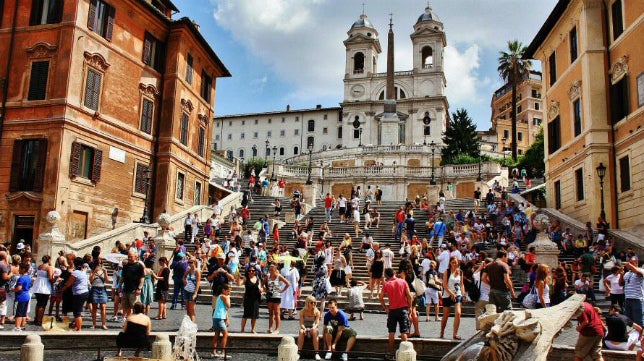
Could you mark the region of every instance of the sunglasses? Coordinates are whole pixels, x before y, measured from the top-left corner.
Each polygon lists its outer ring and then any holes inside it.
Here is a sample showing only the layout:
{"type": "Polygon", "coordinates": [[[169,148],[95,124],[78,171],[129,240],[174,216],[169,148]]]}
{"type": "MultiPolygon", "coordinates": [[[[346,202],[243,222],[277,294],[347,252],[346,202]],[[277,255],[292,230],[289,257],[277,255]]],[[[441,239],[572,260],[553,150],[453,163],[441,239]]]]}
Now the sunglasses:
{"type": "Polygon", "coordinates": [[[249,272],[253,272],[253,273],[257,271],[254,269],[250,269],[249,272]]]}

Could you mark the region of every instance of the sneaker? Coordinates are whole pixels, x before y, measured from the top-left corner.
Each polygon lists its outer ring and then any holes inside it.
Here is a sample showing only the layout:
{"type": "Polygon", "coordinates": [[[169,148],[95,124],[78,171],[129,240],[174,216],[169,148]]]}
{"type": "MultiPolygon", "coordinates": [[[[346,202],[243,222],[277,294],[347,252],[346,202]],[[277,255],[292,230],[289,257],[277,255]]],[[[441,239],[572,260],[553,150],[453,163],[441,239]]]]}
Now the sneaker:
{"type": "Polygon", "coordinates": [[[332,352],[327,352],[325,356],[326,361],[327,360],[330,360],[332,357],[332,352]]]}
{"type": "Polygon", "coordinates": [[[13,331],[16,332],[21,332],[24,330],[20,329],[22,328],[14,327],[13,331]]]}
{"type": "Polygon", "coordinates": [[[322,360],[321,356],[317,353],[315,355],[315,360],[320,361],[322,360]]]}
{"type": "Polygon", "coordinates": [[[342,353],[341,358],[343,361],[347,361],[348,359],[348,354],[346,353],[342,353]]]}
{"type": "Polygon", "coordinates": [[[5,328],[3,324],[0,324],[0,329],[4,329],[5,328]]]}

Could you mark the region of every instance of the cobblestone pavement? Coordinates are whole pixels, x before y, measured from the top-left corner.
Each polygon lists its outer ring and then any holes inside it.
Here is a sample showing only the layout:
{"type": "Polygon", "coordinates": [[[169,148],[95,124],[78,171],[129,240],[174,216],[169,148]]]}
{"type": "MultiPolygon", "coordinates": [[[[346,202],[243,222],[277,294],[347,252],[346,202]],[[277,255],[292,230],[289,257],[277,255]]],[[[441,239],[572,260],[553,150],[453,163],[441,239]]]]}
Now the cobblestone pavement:
{"type": "MultiPolygon", "coordinates": [[[[357,332],[358,336],[387,337],[386,322],[386,314],[369,314],[365,313],[363,321],[358,320],[349,322],[357,332]]],[[[182,310],[168,310],[168,318],[164,320],[152,320],[153,324],[152,331],[170,332],[177,331],[186,312],[182,310]]],[[[96,359],[96,353],[86,353],[71,355],[63,353],[54,352],[46,354],[46,361],[87,361],[96,359]]],[[[421,336],[425,338],[438,338],[440,334],[440,321],[426,322],[423,314],[419,325],[421,336]]],[[[207,331],[211,326],[211,309],[209,305],[197,305],[197,322],[200,331],[207,331]]],[[[475,334],[475,327],[474,318],[464,317],[461,321],[459,335],[465,339],[475,334]]],[[[231,323],[229,330],[232,334],[240,332],[242,311],[240,307],[234,306],[230,311],[231,323]]],[[[555,344],[572,345],[576,342],[577,334],[573,328],[567,328],[555,339],[555,344]]],[[[296,335],[299,327],[299,320],[283,320],[280,330],[280,334],[289,335],[296,335]]],[[[268,325],[268,317],[266,309],[262,307],[256,328],[259,335],[266,332],[268,325]]],[[[276,355],[258,355],[236,355],[233,360],[253,360],[260,361],[277,359],[276,355]]],[[[8,352],[0,353],[0,361],[19,360],[19,349],[15,352],[8,352]]],[[[453,317],[449,318],[445,332],[446,337],[451,337],[453,333],[453,317]]],[[[110,321],[106,323],[111,331],[119,331],[123,324],[110,321]]],[[[88,330],[91,325],[91,318],[86,314],[83,318],[83,329],[88,330]]],[[[41,331],[41,328],[28,324],[25,333],[32,331],[41,331]]],[[[157,310],[155,304],[149,313],[153,318],[156,314],[157,310]]],[[[11,332],[12,326],[7,322],[4,332],[11,332]]],[[[246,333],[250,332],[250,320],[247,324],[246,333]]],[[[108,312],[108,318],[110,318],[111,312],[108,312]]],[[[100,326],[100,319],[97,324],[100,326]]]]}

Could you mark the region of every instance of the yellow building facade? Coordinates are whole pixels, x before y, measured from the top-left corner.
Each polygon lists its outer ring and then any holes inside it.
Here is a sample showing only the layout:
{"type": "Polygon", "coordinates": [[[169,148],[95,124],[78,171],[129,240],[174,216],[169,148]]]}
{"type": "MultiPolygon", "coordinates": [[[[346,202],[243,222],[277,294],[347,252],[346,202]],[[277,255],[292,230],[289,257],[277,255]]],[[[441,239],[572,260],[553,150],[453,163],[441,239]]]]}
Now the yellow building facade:
{"type": "Polygon", "coordinates": [[[546,172],[548,200],[548,207],[556,208],[581,221],[591,221],[594,225],[603,210],[612,228],[626,229],[640,225],[644,217],[644,208],[640,207],[644,185],[644,128],[644,2],[628,0],[560,0],[526,51],[526,58],[541,60],[543,72],[543,88],[546,172]],[[604,176],[600,177],[599,167],[606,167],[604,176]]]}

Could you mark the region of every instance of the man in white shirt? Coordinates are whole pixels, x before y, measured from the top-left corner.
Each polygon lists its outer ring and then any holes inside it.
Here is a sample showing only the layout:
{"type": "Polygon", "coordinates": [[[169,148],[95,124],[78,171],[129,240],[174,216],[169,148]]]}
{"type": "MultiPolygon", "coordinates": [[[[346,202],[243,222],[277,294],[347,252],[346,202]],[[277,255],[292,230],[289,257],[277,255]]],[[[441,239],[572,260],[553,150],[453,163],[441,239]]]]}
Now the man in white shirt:
{"type": "Polygon", "coordinates": [[[463,256],[461,252],[459,250],[457,245],[455,244],[451,244],[451,248],[450,257],[456,257],[461,263],[463,260],[463,256]]]}
{"type": "Polygon", "coordinates": [[[431,260],[429,257],[429,253],[425,255],[425,257],[421,263],[422,271],[421,276],[422,274],[422,278],[426,283],[426,273],[428,272],[430,268],[431,260]]]}
{"type": "Polygon", "coordinates": [[[393,251],[391,249],[389,244],[386,244],[384,249],[382,251],[382,256],[384,264],[384,268],[392,268],[393,263],[395,255],[393,251]]]}
{"type": "Polygon", "coordinates": [[[360,233],[360,213],[359,208],[354,208],[353,211],[353,222],[355,234],[355,237],[358,238],[360,233]]]}
{"type": "Polygon", "coordinates": [[[440,245],[441,251],[441,252],[438,257],[439,266],[438,269],[439,276],[442,280],[444,274],[447,270],[449,266],[450,253],[451,252],[447,250],[447,245],[443,243],[440,245]]]}

